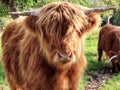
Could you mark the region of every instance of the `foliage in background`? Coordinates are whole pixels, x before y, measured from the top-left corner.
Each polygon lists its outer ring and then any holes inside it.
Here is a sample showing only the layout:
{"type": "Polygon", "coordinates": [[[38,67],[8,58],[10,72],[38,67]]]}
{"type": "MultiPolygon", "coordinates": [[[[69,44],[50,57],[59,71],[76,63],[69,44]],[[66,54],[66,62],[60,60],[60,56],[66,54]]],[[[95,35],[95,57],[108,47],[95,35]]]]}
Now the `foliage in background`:
{"type": "MultiPolygon", "coordinates": [[[[114,14],[117,13],[118,13],[117,10],[120,9],[120,0],[92,0],[95,2],[92,2],[91,6],[94,7],[101,7],[110,6],[114,6],[116,9],[116,13],[115,11],[110,10],[112,11],[109,11],[102,13],[103,23],[103,25],[107,23],[115,24],[116,25],[120,25],[118,24],[117,24],[111,20],[113,20],[113,18],[114,14]]],[[[120,15],[117,14],[117,17],[120,18],[120,15]]],[[[115,21],[117,21],[117,18],[114,18],[115,21]]]]}
{"type": "MultiPolygon", "coordinates": [[[[102,15],[103,21],[103,25],[110,22],[112,24],[116,25],[120,25],[119,23],[120,23],[119,21],[120,17],[119,12],[120,14],[119,10],[120,12],[119,8],[120,10],[120,4],[119,0],[0,0],[1,4],[0,2],[0,8],[3,8],[0,11],[0,16],[4,16],[8,15],[8,11],[12,10],[14,11],[18,11],[16,10],[22,11],[34,9],[42,6],[52,2],[56,2],[65,1],[78,4],[83,5],[89,7],[99,7],[112,6],[116,7],[116,11],[111,11],[113,10],[105,12],[102,15]],[[10,6],[13,5],[14,5],[14,8],[10,6]]],[[[17,17],[16,15],[15,19],[17,17]]],[[[14,18],[13,15],[12,17],[14,18]]],[[[1,19],[0,21],[1,23],[1,19]]]]}
{"type": "Polygon", "coordinates": [[[118,25],[120,26],[120,8],[118,10],[117,9],[113,15],[113,16],[112,20],[111,20],[113,24],[118,25]]]}
{"type": "MultiPolygon", "coordinates": [[[[16,0],[0,0],[0,2],[6,6],[9,13],[10,12],[14,12],[18,11],[17,4],[16,5],[16,0]]],[[[19,15],[11,15],[13,19],[16,19],[18,16],[19,15]]]]}
{"type": "MultiPolygon", "coordinates": [[[[90,0],[84,0],[86,1],[80,0],[0,0],[0,9],[1,7],[0,14],[0,18],[1,16],[0,21],[0,30],[3,30],[3,28],[6,23],[2,17],[4,17],[8,16],[8,12],[22,11],[36,9],[34,8],[38,8],[45,5],[49,3],[59,1],[57,2],[63,1],[67,1],[68,2],[80,4],[88,7],[90,6],[90,0]]],[[[12,15],[10,16],[14,19],[18,17],[18,15],[12,15]]]]}
{"type": "Polygon", "coordinates": [[[8,11],[5,5],[4,4],[0,4],[0,17],[8,15],[8,11]]]}
{"type": "Polygon", "coordinates": [[[24,10],[28,10],[28,9],[40,7],[47,4],[52,2],[56,2],[57,1],[58,2],[63,1],[67,1],[68,2],[80,4],[86,6],[90,6],[90,0],[84,0],[86,1],[80,0],[17,0],[17,2],[19,9],[24,10]]]}
{"type": "MultiPolygon", "coordinates": [[[[1,3],[6,5],[7,6],[11,5],[12,3],[12,5],[15,4],[16,6],[16,8],[18,8],[20,10],[26,10],[35,8],[40,7],[49,3],[54,2],[67,1],[68,2],[80,4],[86,6],[90,6],[90,0],[84,0],[86,1],[80,0],[0,0],[1,3]]],[[[17,10],[18,9],[16,9],[16,10],[17,10]]]]}

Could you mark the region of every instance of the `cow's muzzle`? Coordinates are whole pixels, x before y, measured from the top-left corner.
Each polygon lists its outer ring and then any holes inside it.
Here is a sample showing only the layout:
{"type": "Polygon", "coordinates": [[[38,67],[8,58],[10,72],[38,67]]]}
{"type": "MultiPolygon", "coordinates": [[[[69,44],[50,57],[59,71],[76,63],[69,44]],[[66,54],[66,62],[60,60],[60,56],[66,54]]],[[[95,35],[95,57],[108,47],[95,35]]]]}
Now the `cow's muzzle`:
{"type": "Polygon", "coordinates": [[[71,52],[69,53],[59,53],[61,52],[57,53],[58,59],[59,57],[60,62],[65,63],[70,62],[72,58],[73,54],[71,52]]]}

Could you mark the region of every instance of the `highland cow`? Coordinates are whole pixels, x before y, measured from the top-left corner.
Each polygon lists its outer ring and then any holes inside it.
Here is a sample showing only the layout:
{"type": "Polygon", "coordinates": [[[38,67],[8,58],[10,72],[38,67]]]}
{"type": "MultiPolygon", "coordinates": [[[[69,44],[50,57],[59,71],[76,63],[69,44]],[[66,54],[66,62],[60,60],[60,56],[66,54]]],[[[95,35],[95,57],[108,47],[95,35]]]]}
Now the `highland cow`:
{"type": "Polygon", "coordinates": [[[89,9],[89,8],[78,5],[72,4],[65,2],[60,2],[58,3],[52,3],[44,6],[39,9],[31,11],[19,12],[11,12],[11,14],[23,15],[27,16],[24,18],[20,18],[13,21],[7,26],[2,36],[3,59],[4,66],[6,74],[11,90],[19,90],[17,89],[24,90],[77,90],[78,85],[81,78],[84,72],[85,68],[87,64],[86,59],[84,53],[84,37],[85,33],[90,31],[98,27],[101,21],[100,17],[98,13],[103,11],[113,9],[113,7],[107,8],[95,8],[89,9]]]}
{"type": "Polygon", "coordinates": [[[112,69],[115,71],[120,71],[120,27],[113,25],[109,24],[105,24],[107,25],[104,25],[100,31],[99,35],[98,48],[98,61],[102,61],[102,58],[103,50],[106,54],[107,59],[109,59],[109,63],[110,61],[112,65],[112,69]]]}

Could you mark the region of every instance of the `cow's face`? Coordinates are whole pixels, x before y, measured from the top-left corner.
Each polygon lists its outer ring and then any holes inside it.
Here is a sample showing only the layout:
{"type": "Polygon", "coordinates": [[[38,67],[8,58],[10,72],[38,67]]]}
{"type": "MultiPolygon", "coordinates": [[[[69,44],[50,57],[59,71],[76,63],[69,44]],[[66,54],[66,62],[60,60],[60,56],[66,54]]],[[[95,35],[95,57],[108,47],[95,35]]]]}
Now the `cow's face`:
{"type": "Polygon", "coordinates": [[[117,72],[120,71],[120,51],[116,52],[110,51],[109,53],[110,57],[111,57],[109,61],[111,62],[112,67],[113,71],[116,71],[114,72],[118,71],[117,72]]]}
{"type": "MultiPolygon", "coordinates": [[[[68,12],[64,10],[61,10],[61,7],[60,10],[49,13],[49,15],[44,18],[44,21],[42,17],[42,23],[41,27],[37,27],[43,31],[39,33],[43,35],[38,35],[40,39],[40,42],[42,42],[42,46],[43,50],[44,51],[48,61],[53,64],[53,63],[55,64],[64,65],[76,62],[79,59],[80,55],[81,52],[83,48],[82,44],[82,32],[79,31],[81,27],[81,26],[78,25],[79,19],[77,16],[78,15],[74,16],[75,12],[70,9],[71,11],[72,12],[68,12]]],[[[80,21],[83,22],[83,20],[80,21]]],[[[64,9],[66,9],[65,7],[64,9]]],[[[86,23],[86,20],[85,21],[86,23]]]]}
{"type": "Polygon", "coordinates": [[[43,36],[41,42],[42,40],[42,45],[43,51],[45,51],[46,56],[50,63],[61,64],[67,64],[76,62],[76,60],[78,60],[82,51],[83,48],[82,43],[83,45],[82,38],[79,33],[72,25],[68,26],[67,25],[63,25],[61,26],[59,28],[59,26],[55,29],[54,30],[56,31],[52,31],[50,28],[42,29],[43,31],[43,36]]]}
{"type": "Polygon", "coordinates": [[[27,28],[29,28],[30,31],[34,32],[34,33],[38,38],[40,42],[41,49],[43,52],[49,63],[57,65],[67,65],[76,62],[80,57],[83,53],[83,44],[84,40],[83,35],[84,37],[85,32],[87,32],[98,26],[100,22],[100,18],[97,14],[92,12],[93,13],[88,12],[85,10],[86,8],[78,6],[79,5],[74,5],[67,3],[60,3],[62,4],[56,3],[52,3],[54,4],[47,5],[41,8],[39,16],[35,17],[28,17],[25,24],[27,28]]]}

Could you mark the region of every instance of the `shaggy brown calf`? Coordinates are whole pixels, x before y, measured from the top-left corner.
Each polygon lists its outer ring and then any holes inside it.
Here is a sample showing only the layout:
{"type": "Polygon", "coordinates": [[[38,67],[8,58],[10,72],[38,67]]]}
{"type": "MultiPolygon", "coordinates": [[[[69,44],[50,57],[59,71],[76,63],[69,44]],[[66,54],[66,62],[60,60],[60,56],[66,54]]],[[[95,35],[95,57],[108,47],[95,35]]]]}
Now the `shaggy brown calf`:
{"type": "Polygon", "coordinates": [[[112,64],[112,66],[113,70],[117,71],[120,70],[120,27],[109,24],[108,24],[104,26],[103,26],[99,34],[98,49],[98,61],[102,61],[102,57],[103,49],[105,52],[107,57],[112,64]]]}
{"type": "Polygon", "coordinates": [[[24,18],[20,18],[11,22],[6,28],[2,36],[3,59],[4,66],[7,77],[11,90],[15,90],[19,89],[24,90],[77,90],[78,85],[86,66],[86,61],[84,53],[84,35],[85,33],[94,29],[98,26],[99,26],[101,20],[97,12],[113,9],[114,8],[91,9],[78,5],[76,5],[64,2],[60,2],[62,3],[54,3],[46,5],[37,10],[33,11],[19,12],[12,12],[12,14],[27,15],[29,15],[28,16],[24,18]]]}

